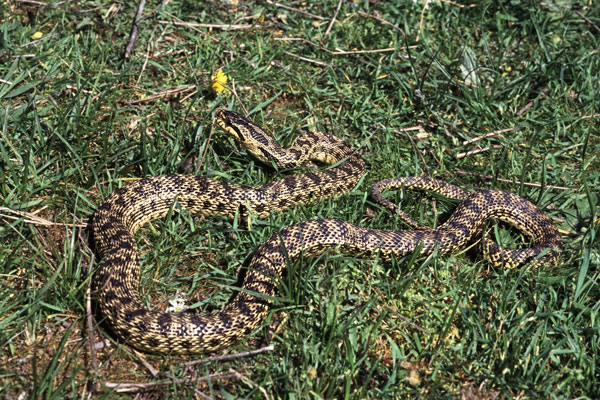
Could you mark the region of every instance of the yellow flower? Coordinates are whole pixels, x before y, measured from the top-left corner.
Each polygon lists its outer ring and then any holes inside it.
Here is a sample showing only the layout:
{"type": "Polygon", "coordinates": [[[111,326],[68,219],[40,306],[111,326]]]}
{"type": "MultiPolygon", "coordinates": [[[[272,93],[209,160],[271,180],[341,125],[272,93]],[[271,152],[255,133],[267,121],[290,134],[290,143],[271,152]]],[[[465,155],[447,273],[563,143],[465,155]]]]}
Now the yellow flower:
{"type": "Polygon", "coordinates": [[[43,33],[38,31],[37,31],[31,35],[31,38],[35,40],[39,39],[43,37],[43,33]]]}
{"type": "Polygon", "coordinates": [[[223,93],[227,93],[230,91],[224,86],[226,85],[228,80],[228,76],[221,70],[223,69],[219,69],[212,77],[212,85],[211,85],[213,90],[216,94],[223,93]]]}

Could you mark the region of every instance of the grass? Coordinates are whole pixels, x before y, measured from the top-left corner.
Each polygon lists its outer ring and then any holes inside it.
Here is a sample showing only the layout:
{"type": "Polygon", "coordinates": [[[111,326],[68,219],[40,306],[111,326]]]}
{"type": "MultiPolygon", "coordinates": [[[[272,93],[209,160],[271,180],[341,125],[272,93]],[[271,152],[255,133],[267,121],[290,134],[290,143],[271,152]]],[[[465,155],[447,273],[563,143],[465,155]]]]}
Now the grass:
{"type": "MultiPolygon", "coordinates": [[[[600,346],[598,212],[600,176],[599,103],[600,72],[599,9],[593,2],[540,2],[530,1],[454,3],[444,1],[342,2],[337,21],[328,29],[338,2],[292,2],[290,10],[267,2],[165,2],[148,4],[132,56],[123,58],[136,7],[105,1],[38,3],[8,0],[1,7],[0,61],[0,395],[6,398],[144,397],[203,398],[594,398],[600,390],[599,350],[600,346]],[[251,111],[251,117],[286,145],[312,125],[331,132],[359,149],[370,164],[369,174],[352,193],[253,222],[252,229],[218,218],[199,221],[182,212],[145,228],[138,236],[143,271],[142,292],[149,304],[162,310],[178,293],[199,311],[219,309],[234,292],[239,268],[253,250],[282,227],[306,219],[333,217],[369,227],[403,229],[398,220],[367,199],[371,183],[390,176],[430,175],[467,188],[500,188],[528,198],[556,221],[566,245],[560,264],[554,268],[490,269],[475,249],[449,256],[407,257],[387,263],[333,252],[292,263],[266,326],[229,351],[233,353],[273,346],[273,350],[229,361],[215,360],[185,367],[186,359],[137,353],[107,332],[98,313],[94,323],[95,341],[108,343],[97,351],[97,367],[91,358],[86,313],[86,289],[95,263],[89,245],[89,221],[99,204],[118,187],[138,177],[169,173],[194,173],[252,186],[286,175],[257,165],[216,130],[211,134],[212,112],[218,107],[251,111]],[[211,74],[222,67],[238,96],[215,96],[210,89],[211,74]],[[239,31],[177,25],[160,21],[252,25],[239,31]],[[112,384],[133,382],[147,385],[126,395],[112,384]]],[[[454,205],[443,200],[403,192],[401,206],[421,221],[435,225],[454,205]]],[[[522,246],[521,237],[499,227],[497,232],[505,246],[522,246]]]]}

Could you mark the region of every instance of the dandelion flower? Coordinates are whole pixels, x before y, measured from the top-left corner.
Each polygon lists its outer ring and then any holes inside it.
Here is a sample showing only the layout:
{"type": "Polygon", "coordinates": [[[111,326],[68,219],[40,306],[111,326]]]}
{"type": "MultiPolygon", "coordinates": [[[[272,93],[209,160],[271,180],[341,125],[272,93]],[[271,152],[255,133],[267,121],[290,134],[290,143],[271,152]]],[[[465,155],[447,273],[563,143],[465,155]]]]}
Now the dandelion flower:
{"type": "Polygon", "coordinates": [[[35,40],[39,39],[43,37],[43,33],[39,31],[37,31],[31,35],[31,38],[35,40]]]}
{"type": "Polygon", "coordinates": [[[219,69],[212,77],[212,89],[216,94],[229,92],[229,90],[224,86],[226,85],[228,81],[228,76],[221,70],[223,69],[219,69]]]}

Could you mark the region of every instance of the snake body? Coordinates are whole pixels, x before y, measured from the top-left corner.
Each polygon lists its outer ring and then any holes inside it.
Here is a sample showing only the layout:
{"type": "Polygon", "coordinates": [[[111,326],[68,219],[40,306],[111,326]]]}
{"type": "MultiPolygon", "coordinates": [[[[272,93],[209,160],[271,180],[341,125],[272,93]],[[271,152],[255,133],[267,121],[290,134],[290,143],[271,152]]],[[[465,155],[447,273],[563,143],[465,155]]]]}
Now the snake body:
{"type": "Polygon", "coordinates": [[[436,229],[423,228],[397,210],[402,219],[420,230],[382,230],[363,228],[341,220],[325,219],[305,221],[282,229],[260,246],[251,260],[240,291],[221,311],[209,314],[172,314],[149,310],[143,303],[139,293],[140,270],[134,233],[147,222],[167,215],[175,202],[198,217],[224,215],[233,218],[238,212],[250,212],[260,218],[270,213],[347,192],[356,185],[365,172],[365,161],[345,143],[327,134],[311,132],[299,137],[289,149],[282,149],[257,125],[236,113],[219,109],[214,120],[248,151],[261,161],[287,168],[319,162],[329,164],[330,168],[310,171],[254,187],[235,186],[211,178],[182,175],[170,175],[145,178],[115,191],[97,210],[93,223],[94,237],[101,262],[95,281],[99,291],[99,304],[112,329],[130,345],[149,352],[178,353],[194,353],[217,350],[231,345],[257,328],[267,316],[270,297],[275,295],[278,282],[288,262],[300,256],[315,256],[334,246],[350,254],[379,255],[385,259],[412,253],[418,248],[425,255],[437,249],[439,253],[449,253],[463,246],[481,232],[486,220],[493,218],[508,222],[531,238],[535,245],[530,248],[507,250],[486,239],[488,256],[493,264],[513,266],[529,262],[552,262],[557,259],[562,244],[560,237],[552,221],[528,201],[508,192],[487,190],[472,193],[432,178],[395,178],[378,183],[374,188],[374,197],[378,202],[391,209],[395,207],[381,196],[381,191],[401,187],[430,190],[463,200],[449,220],[436,229]]]}

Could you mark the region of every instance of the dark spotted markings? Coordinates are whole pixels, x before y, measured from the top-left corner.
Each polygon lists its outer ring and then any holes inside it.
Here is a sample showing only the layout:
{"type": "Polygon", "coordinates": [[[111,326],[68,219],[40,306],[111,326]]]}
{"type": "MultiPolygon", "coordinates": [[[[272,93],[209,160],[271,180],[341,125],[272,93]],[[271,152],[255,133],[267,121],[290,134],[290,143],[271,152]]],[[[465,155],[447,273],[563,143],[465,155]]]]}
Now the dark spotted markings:
{"type": "Polygon", "coordinates": [[[125,313],[124,317],[126,321],[131,322],[129,321],[134,321],[141,317],[144,317],[148,312],[146,309],[142,308],[137,308],[139,309],[134,309],[129,311],[125,313]]]}
{"type": "Polygon", "coordinates": [[[159,315],[156,321],[162,332],[168,332],[170,328],[170,325],[172,321],[172,319],[171,315],[167,313],[164,313],[159,315]]]}
{"type": "Polygon", "coordinates": [[[252,188],[231,185],[220,180],[182,175],[149,177],[117,190],[98,209],[94,218],[94,237],[102,261],[94,282],[100,293],[99,300],[101,309],[116,333],[137,348],[151,352],[176,353],[195,353],[215,350],[228,346],[260,326],[267,315],[272,297],[288,263],[304,256],[315,256],[332,247],[351,254],[370,255],[380,254],[382,259],[410,254],[421,248],[423,255],[437,248],[440,253],[449,253],[462,247],[476,236],[486,219],[496,218],[514,225],[533,239],[533,247],[508,251],[491,242],[486,242],[491,264],[513,266],[532,261],[537,264],[555,262],[563,245],[553,222],[529,202],[507,192],[491,191],[472,193],[438,180],[421,177],[394,178],[381,181],[374,186],[373,199],[396,214],[410,226],[422,229],[388,231],[364,228],[340,220],[322,219],[306,221],[284,228],[259,247],[250,262],[241,288],[236,297],[219,312],[199,315],[191,313],[171,314],[148,310],[139,297],[139,276],[140,272],[133,235],[144,223],[166,216],[175,201],[196,216],[223,215],[231,218],[240,210],[250,209],[257,217],[264,218],[271,211],[279,211],[327,197],[339,195],[352,189],[364,174],[366,168],[364,160],[346,144],[326,134],[310,133],[298,139],[290,149],[284,150],[258,126],[236,113],[221,110],[216,113],[216,122],[259,160],[269,163],[274,161],[278,168],[296,168],[307,162],[318,161],[333,165],[324,170],[314,170],[252,188]],[[400,187],[437,192],[463,202],[449,220],[436,229],[421,226],[381,196],[381,192],[400,187]]]}

